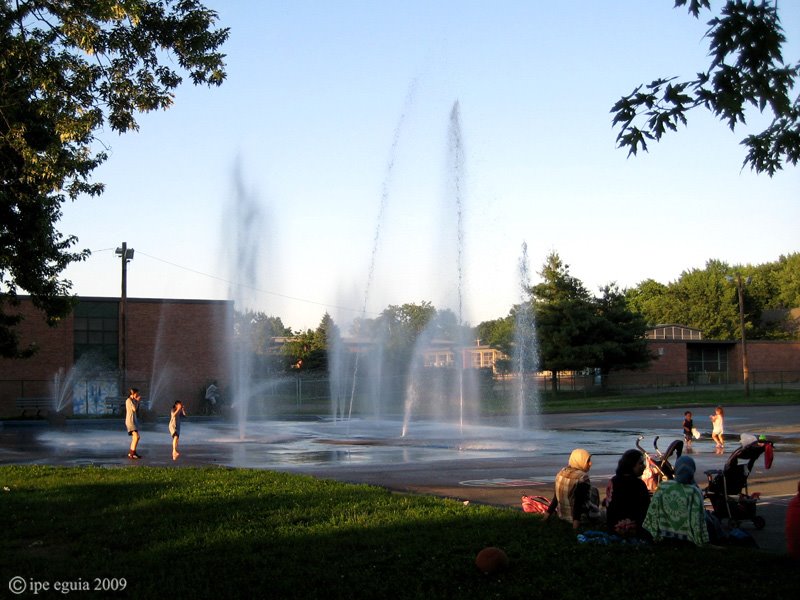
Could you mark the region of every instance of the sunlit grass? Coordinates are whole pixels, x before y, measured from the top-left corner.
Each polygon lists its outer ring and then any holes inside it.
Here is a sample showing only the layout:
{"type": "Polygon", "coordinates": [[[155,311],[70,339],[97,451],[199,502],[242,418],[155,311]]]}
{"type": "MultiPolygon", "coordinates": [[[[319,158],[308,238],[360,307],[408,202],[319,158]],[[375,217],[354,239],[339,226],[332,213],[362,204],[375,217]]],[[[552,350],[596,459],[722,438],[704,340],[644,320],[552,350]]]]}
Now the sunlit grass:
{"type": "Polygon", "coordinates": [[[580,392],[564,392],[557,394],[548,393],[544,395],[541,405],[544,412],[563,412],[660,408],[689,408],[701,406],[718,406],[773,404],[789,404],[800,403],[800,389],[788,389],[782,390],[768,389],[752,392],[748,397],[739,389],[709,391],[700,389],[695,391],[636,393],[613,393],[588,395],[580,392]]]}

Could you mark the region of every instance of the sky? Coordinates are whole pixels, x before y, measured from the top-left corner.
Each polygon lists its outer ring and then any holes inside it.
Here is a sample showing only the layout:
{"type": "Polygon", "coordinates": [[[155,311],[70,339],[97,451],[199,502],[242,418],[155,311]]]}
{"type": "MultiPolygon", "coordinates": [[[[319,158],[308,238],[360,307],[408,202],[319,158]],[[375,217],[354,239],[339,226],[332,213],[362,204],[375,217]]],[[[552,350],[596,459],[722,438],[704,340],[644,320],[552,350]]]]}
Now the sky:
{"type": "MultiPolygon", "coordinates": [[[[326,311],[344,328],[354,317],[374,317],[389,305],[430,301],[438,308],[449,308],[471,325],[505,316],[521,296],[521,281],[535,282],[548,254],[556,252],[592,294],[613,281],[625,289],[650,278],[666,284],[713,258],[732,264],[761,264],[800,250],[800,171],[791,165],[771,178],[741,168],[745,152],[738,142],[765,122],[757,112],[748,115],[748,125],[733,132],[706,112],[691,112],[688,125],[634,158],[616,147],[610,107],[639,84],[667,75],[687,80],[708,67],[705,12],[698,21],[670,0],[468,1],[206,0],[231,33],[225,48],[228,78],[219,89],[181,85],[171,109],[139,117],[140,131],[120,136],[108,130],[97,135],[111,157],[94,175],[107,186],[104,195],[65,204],[58,230],[92,251],[91,258],[64,271],[79,296],[119,297],[121,265],[113,250],[124,242],[136,252],[127,269],[127,295],[134,298],[234,299],[239,306],[280,317],[293,331],[316,328],[326,311]],[[457,132],[460,162],[455,162],[452,138],[457,132]]],[[[800,2],[783,2],[779,12],[788,39],[783,58],[800,61],[800,2]]]]}

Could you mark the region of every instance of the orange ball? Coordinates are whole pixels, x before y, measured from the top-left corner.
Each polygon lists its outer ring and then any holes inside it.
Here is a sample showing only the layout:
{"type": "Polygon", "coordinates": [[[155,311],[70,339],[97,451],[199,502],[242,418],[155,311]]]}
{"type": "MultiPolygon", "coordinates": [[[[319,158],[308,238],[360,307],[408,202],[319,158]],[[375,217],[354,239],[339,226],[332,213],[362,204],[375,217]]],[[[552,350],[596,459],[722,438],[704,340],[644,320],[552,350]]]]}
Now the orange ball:
{"type": "Polygon", "coordinates": [[[485,574],[494,574],[503,570],[508,566],[509,560],[506,554],[502,549],[495,547],[486,547],[478,553],[475,562],[478,569],[485,574]]]}

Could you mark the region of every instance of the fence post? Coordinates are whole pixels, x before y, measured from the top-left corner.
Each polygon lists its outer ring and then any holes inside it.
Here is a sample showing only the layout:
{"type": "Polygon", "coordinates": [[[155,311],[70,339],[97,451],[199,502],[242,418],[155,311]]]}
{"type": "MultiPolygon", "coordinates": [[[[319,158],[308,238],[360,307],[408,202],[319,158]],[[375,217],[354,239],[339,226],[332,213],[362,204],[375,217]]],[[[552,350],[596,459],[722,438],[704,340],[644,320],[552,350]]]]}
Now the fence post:
{"type": "Polygon", "coordinates": [[[299,408],[302,404],[302,381],[299,373],[296,380],[296,391],[297,405],[299,408]]]}

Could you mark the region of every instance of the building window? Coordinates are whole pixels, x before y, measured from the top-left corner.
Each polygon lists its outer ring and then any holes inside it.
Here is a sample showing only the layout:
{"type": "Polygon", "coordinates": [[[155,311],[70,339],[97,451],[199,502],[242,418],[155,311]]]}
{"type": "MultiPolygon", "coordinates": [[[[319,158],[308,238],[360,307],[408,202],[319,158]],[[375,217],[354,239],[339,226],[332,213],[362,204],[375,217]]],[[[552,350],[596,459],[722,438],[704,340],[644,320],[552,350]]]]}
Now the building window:
{"type": "Polygon", "coordinates": [[[728,347],[711,345],[695,346],[687,346],[688,362],[688,369],[689,373],[727,373],[728,369],[728,347]]]}
{"type": "Polygon", "coordinates": [[[73,359],[76,364],[82,356],[89,355],[97,362],[105,363],[107,367],[116,368],[118,361],[118,302],[114,300],[110,301],[102,301],[82,300],[75,306],[73,331],[74,337],[73,359]]]}

